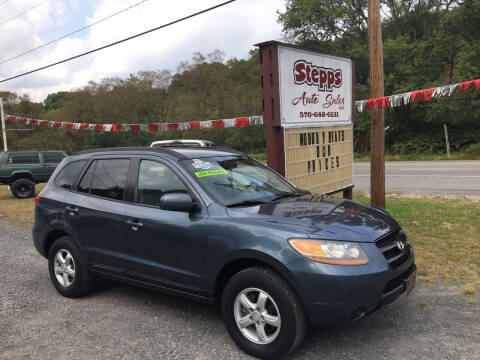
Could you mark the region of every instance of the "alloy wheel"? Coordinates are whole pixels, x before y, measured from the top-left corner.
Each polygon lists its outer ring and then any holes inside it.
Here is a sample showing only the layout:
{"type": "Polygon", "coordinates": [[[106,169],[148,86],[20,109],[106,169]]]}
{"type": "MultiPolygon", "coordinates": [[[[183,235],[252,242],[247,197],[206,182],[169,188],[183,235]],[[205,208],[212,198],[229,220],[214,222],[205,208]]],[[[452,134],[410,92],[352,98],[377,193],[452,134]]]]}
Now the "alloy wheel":
{"type": "Polygon", "coordinates": [[[274,300],[269,294],[262,290],[257,288],[247,288],[240,292],[237,296],[234,303],[234,316],[236,324],[241,332],[248,340],[260,345],[268,344],[274,341],[279,335],[281,327],[281,318],[279,310],[274,300]]]}
{"type": "Polygon", "coordinates": [[[54,270],[56,278],[58,283],[64,287],[68,287],[74,282],[75,278],[75,263],[73,257],[69,251],[65,249],[59,249],[55,255],[54,260],[54,270]]]}

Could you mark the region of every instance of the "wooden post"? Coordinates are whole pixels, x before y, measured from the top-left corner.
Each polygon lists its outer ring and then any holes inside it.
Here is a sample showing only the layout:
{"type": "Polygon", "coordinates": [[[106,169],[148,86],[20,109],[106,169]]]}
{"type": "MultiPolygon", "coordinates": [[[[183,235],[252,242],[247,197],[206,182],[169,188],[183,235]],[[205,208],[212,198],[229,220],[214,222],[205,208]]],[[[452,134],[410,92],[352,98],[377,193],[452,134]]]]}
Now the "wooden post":
{"type": "MultiPolygon", "coordinates": [[[[381,208],[385,208],[385,173],[384,150],[385,145],[384,132],[384,109],[371,110],[371,205],[381,208]]],[[[370,98],[384,97],[383,62],[383,50],[380,11],[380,0],[368,0],[368,27],[369,47],[370,69],[370,98]]]]}
{"type": "Polygon", "coordinates": [[[448,131],[447,126],[445,123],[444,126],[445,138],[446,144],[447,154],[450,159],[450,149],[448,135],[448,131]]]}
{"type": "Polygon", "coordinates": [[[2,131],[3,143],[3,147],[5,152],[8,151],[7,142],[6,132],[6,128],[4,116],[3,101],[3,100],[0,96],[0,112],[2,131]]]}
{"type": "Polygon", "coordinates": [[[278,43],[273,41],[257,44],[260,49],[260,63],[261,83],[263,107],[263,117],[266,136],[266,145],[267,165],[274,170],[283,176],[286,176],[284,145],[284,139],[283,128],[281,127],[280,110],[279,76],[278,61],[278,43]]]}

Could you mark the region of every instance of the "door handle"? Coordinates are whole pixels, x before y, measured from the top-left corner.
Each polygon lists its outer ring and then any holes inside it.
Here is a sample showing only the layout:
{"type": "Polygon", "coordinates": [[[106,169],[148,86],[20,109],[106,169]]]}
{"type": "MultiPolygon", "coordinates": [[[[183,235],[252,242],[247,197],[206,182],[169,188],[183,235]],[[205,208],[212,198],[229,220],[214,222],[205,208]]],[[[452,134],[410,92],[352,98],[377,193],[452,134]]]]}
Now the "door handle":
{"type": "Polygon", "coordinates": [[[68,212],[71,216],[75,216],[74,215],[79,213],[79,211],[78,207],[72,206],[67,206],[69,205],[65,206],[65,208],[66,212],[68,212]]]}
{"type": "Polygon", "coordinates": [[[135,231],[136,231],[141,227],[143,227],[143,224],[137,220],[138,221],[131,220],[127,220],[126,223],[131,226],[131,229],[135,231]]]}

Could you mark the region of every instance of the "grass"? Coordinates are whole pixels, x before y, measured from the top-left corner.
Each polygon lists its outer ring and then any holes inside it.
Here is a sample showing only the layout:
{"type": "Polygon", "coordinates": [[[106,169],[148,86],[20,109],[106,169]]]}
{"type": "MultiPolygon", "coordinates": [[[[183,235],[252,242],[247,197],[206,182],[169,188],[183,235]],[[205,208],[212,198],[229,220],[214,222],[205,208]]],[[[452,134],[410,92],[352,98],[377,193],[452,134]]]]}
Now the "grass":
{"type": "MultiPolygon", "coordinates": [[[[477,288],[480,292],[480,202],[461,198],[450,199],[440,198],[406,198],[389,196],[386,202],[387,211],[400,223],[410,238],[415,249],[419,278],[428,281],[462,281],[466,282],[464,293],[469,294],[474,293],[477,288]]],[[[33,226],[33,215],[34,199],[15,199],[6,186],[0,186],[0,213],[2,217],[8,219],[12,225],[27,226],[33,226]]],[[[370,200],[364,193],[355,192],[355,200],[368,204],[370,200]]],[[[42,183],[36,187],[38,193],[43,187],[42,183]]]]}
{"type": "MultiPolygon", "coordinates": [[[[12,225],[31,226],[33,225],[33,220],[34,198],[22,199],[16,199],[9,190],[7,186],[0,186],[0,218],[7,218],[12,225]]],[[[36,193],[40,192],[43,188],[45,184],[36,185],[36,193]]]]}
{"type": "MultiPolygon", "coordinates": [[[[428,281],[437,280],[456,281],[463,280],[476,287],[480,288],[480,202],[461,198],[450,199],[440,198],[409,198],[387,197],[386,204],[386,210],[398,221],[413,243],[416,256],[419,278],[428,281]]],[[[355,200],[369,204],[370,199],[361,193],[355,193],[355,200]]]]}

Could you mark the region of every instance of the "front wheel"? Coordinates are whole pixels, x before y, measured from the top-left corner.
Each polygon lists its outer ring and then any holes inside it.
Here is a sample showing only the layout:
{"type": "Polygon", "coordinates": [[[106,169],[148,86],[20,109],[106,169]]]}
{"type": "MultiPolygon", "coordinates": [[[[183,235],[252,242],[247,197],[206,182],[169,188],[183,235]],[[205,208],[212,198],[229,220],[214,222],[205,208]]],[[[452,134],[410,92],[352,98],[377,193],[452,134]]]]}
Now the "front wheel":
{"type": "Polygon", "coordinates": [[[243,270],[232,277],[224,289],[222,299],[222,314],[228,330],[235,343],[245,352],[253,356],[264,358],[275,358],[294,351],[301,342],[306,334],[307,320],[302,306],[296,295],[291,288],[279,275],[268,269],[260,267],[254,267],[243,270]]]}

